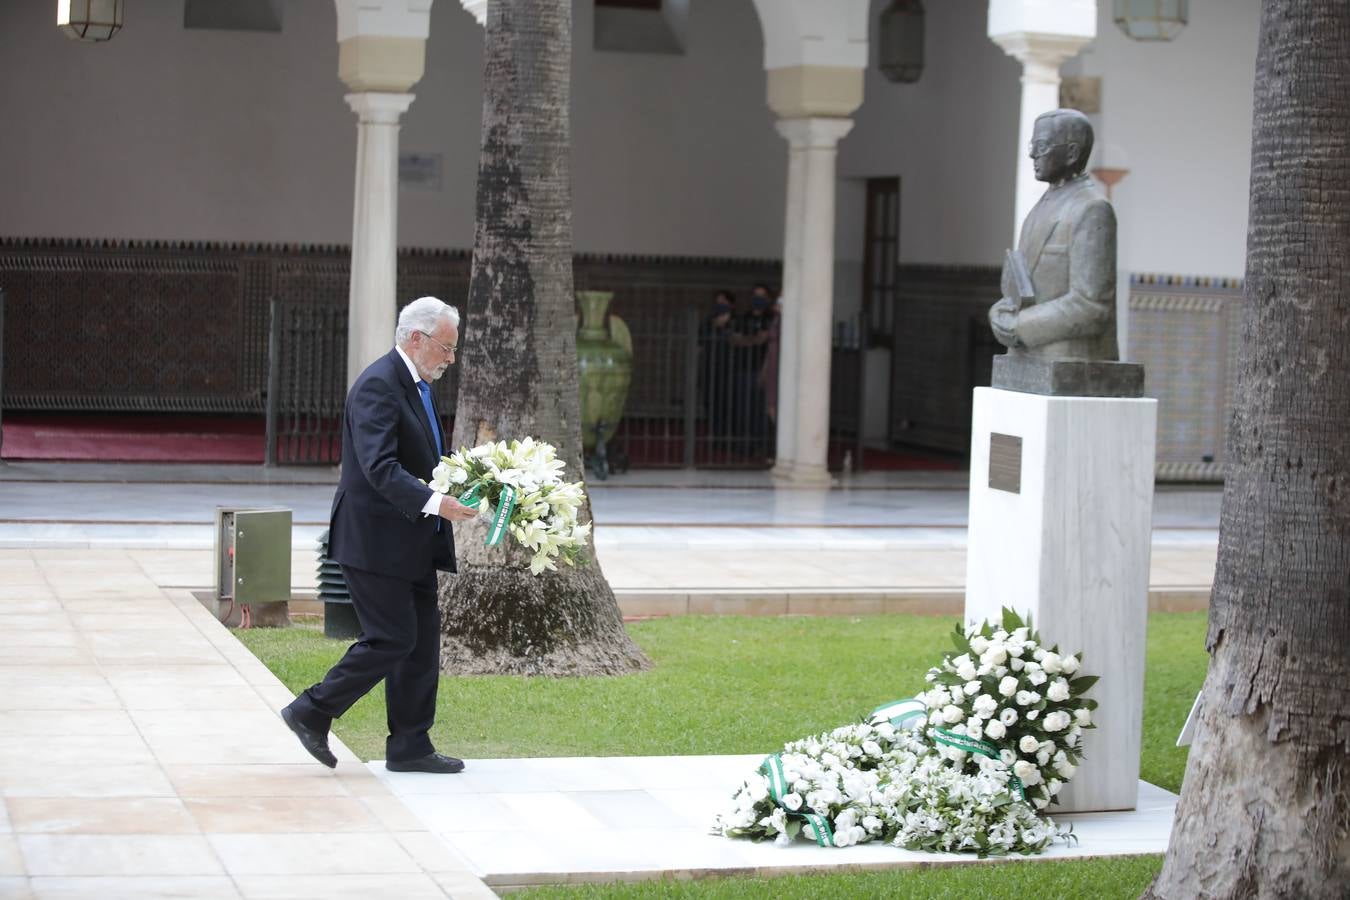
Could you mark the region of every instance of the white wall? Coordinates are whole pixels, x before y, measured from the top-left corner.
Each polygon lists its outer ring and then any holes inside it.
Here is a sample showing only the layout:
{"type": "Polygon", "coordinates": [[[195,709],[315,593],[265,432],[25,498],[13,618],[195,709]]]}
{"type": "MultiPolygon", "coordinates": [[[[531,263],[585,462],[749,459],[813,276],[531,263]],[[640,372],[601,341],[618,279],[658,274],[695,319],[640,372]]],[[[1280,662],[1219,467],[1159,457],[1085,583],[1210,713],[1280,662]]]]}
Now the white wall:
{"type": "MultiPolygon", "coordinates": [[[[1017,140],[1020,66],[985,37],[986,3],[981,0],[950,0],[927,4],[925,66],[920,82],[910,85],[888,82],[877,69],[877,45],[872,40],[872,64],[867,71],[863,104],[856,115],[857,125],[841,146],[840,173],[843,177],[901,177],[900,261],[949,264],[998,262],[1009,240],[1007,224],[1013,216],[1012,184],[1017,140]]],[[[871,18],[873,34],[885,0],[873,0],[871,18]]],[[[856,247],[840,254],[860,259],[861,234],[856,247]]]]}
{"type": "MultiPolygon", "coordinates": [[[[126,29],[107,45],[78,45],[55,30],[50,1],[0,3],[0,103],[7,131],[0,143],[0,235],[322,242],[350,241],[355,119],[341,98],[332,0],[291,0],[280,35],[183,30],[181,0],[130,4],[126,29]]],[[[591,3],[577,0],[574,31],[573,154],[575,243],[578,251],[780,257],[787,151],[765,102],[763,39],[751,0],[692,0],[686,56],[597,53],[590,49],[591,3]]],[[[1241,275],[1245,240],[1252,78],[1260,0],[1193,0],[1191,25],[1170,45],[1128,41],[1109,21],[1110,0],[1102,0],[1099,38],[1064,71],[1103,77],[1102,137],[1132,171],[1116,190],[1124,270],[1188,274],[1241,275]]],[[[840,317],[856,311],[861,276],[863,179],[899,175],[902,181],[901,261],[985,265],[998,262],[1010,238],[1021,67],[985,37],[986,0],[946,0],[928,4],[927,62],[921,83],[892,85],[871,67],[853,131],[840,143],[836,297],[840,317]]],[[[441,192],[403,191],[399,200],[402,245],[468,248],[472,241],[481,91],[481,30],[454,0],[438,0],[433,8],[426,75],[404,120],[403,149],[445,154],[441,192]]],[[[884,1],[872,0],[873,26],[884,1]]]]}
{"type": "Polygon", "coordinates": [[[1169,44],[1129,40],[1111,21],[1109,1],[1100,4],[1098,37],[1085,53],[1064,66],[1064,72],[1102,77],[1102,110],[1099,118],[1099,147],[1093,164],[1127,168],[1130,172],[1115,188],[1113,198],[1119,219],[1120,267],[1136,273],[1242,276],[1245,266],[1253,86],[1261,0],[1191,0],[1190,24],[1169,44]]]}
{"type": "MultiPolygon", "coordinates": [[[[55,29],[53,3],[0,3],[0,45],[6,136],[0,143],[0,235],[330,242],[350,241],[356,118],[346,106],[338,76],[335,15],[332,0],[295,0],[287,5],[281,34],[183,30],[181,0],[132,3],[124,30],[106,45],[87,45],[68,40],[55,29]]],[[[590,49],[591,5],[578,1],[575,16],[573,102],[575,244],[579,251],[780,257],[787,153],[765,102],[762,40],[751,0],[693,3],[686,56],[597,53],[590,49]]],[[[403,191],[400,198],[400,244],[467,248],[472,242],[481,94],[482,31],[454,0],[440,0],[433,8],[426,74],[404,119],[402,149],[445,154],[441,192],[403,191]]]]}

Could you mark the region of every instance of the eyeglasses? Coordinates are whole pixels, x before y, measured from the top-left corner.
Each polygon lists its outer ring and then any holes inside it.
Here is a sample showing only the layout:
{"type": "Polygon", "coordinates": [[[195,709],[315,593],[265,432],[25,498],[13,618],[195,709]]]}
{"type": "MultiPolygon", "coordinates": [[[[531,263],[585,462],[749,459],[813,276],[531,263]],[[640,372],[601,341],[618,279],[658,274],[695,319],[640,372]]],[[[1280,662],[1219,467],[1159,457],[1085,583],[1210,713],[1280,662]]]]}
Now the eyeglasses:
{"type": "Polygon", "coordinates": [[[418,329],[418,333],[430,340],[443,350],[444,353],[449,356],[455,356],[457,348],[448,346],[436,339],[429,333],[418,329]]]}
{"type": "Polygon", "coordinates": [[[1056,147],[1065,146],[1067,142],[1057,142],[1033,141],[1028,145],[1029,152],[1032,157],[1040,157],[1045,155],[1051,149],[1056,147]]]}

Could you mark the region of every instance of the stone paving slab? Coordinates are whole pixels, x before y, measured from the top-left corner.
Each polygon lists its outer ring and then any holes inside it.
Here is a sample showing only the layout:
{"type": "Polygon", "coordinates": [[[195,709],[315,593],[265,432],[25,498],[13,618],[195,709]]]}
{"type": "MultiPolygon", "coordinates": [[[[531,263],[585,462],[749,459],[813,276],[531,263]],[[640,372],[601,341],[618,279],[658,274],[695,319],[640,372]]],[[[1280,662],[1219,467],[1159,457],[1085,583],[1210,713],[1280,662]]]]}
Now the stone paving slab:
{"type": "MultiPolygon", "coordinates": [[[[741,781],[758,767],[763,755],[467,760],[466,772],[451,779],[386,771],[379,761],[368,763],[369,770],[386,785],[488,885],[504,890],[539,884],[684,879],[715,875],[748,875],[756,877],[838,871],[907,869],[921,866],[984,864],[973,855],[920,853],[877,844],[825,849],[801,840],[785,848],[709,835],[712,817],[721,810],[741,781]]],[[[1066,815],[1056,819],[1071,824],[1079,842],[1072,846],[1057,845],[1035,859],[1065,859],[1166,852],[1177,796],[1141,781],[1137,810],[1066,815]]]]}
{"type": "Polygon", "coordinates": [[[324,769],[307,755],[275,713],[293,695],[185,590],[165,590],[127,550],[75,556],[65,551],[8,551],[0,556],[0,631],[16,638],[0,660],[0,897],[173,897],[290,898],[391,896],[480,898],[496,896],[336,739],[337,770],[324,769]]]}

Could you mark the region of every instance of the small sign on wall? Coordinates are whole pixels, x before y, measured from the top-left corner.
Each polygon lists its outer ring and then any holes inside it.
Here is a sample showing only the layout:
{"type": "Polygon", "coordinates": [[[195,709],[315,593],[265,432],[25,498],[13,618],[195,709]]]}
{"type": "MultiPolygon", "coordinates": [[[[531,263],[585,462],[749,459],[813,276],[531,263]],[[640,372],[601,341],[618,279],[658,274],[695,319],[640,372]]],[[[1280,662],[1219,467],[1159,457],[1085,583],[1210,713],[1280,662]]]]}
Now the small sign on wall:
{"type": "Polygon", "coordinates": [[[443,154],[437,153],[420,153],[410,152],[399,154],[399,185],[402,190],[440,191],[441,187],[443,154]]]}
{"type": "Polygon", "coordinates": [[[990,488],[1016,494],[1020,494],[1020,482],[1022,455],[1022,437],[998,433],[990,433],[990,444],[988,484],[990,488]]]}

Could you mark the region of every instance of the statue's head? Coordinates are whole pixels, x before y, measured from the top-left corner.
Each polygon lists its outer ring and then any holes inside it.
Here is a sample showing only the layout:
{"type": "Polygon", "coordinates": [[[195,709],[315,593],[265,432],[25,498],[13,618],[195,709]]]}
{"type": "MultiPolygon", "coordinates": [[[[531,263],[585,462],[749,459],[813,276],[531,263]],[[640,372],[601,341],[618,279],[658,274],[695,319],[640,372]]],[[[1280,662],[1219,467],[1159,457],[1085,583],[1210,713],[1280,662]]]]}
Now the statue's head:
{"type": "Polygon", "coordinates": [[[1085,115],[1074,109],[1058,109],[1039,115],[1035,121],[1033,135],[1029,150],[1037,180],[1052,183],[1058,183],[1082,173],[1091,153],[1094,138],[1091,123],[1085,115]]]}

